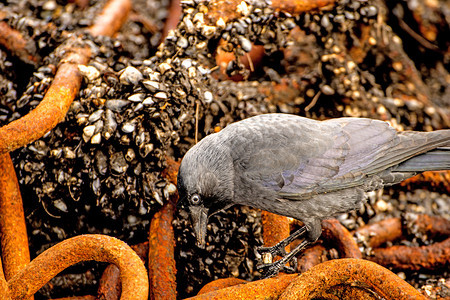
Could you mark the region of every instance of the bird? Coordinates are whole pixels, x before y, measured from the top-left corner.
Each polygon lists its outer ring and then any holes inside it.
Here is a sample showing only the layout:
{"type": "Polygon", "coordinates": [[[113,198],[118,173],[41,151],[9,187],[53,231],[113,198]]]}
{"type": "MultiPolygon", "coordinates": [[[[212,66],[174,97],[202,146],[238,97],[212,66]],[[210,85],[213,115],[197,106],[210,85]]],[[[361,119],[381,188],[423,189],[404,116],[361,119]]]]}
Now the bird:
{"type": "Polygon", "coordinates": [[[259,252],[283,256],[279,261],[262,264],[260,268],[266,278],[274,276],[281,270],[302,250],[320,237],[322,230],[321,221],[359,208],[366,198],[367,193],[398,183],[423,171],[450,170],[450,130],[446,129],[427,132],[411,131],[397,131],[387,122],[375,119],[350,117],[335,118],[321,121],[295,115],[279,113],[273,113],[254,116],[231,124],[220,131],[206,136],[186,152],[179,167],[177,178],[177,187],[179,194],[179,204],[189,212],[197,246],[204,249],[208,220],[211,215],[235,205],[244,205],[300,220],[304,225],[286,239],[271,247],[261,247],[259,252]],[[300,236],[304,240],[290,252],[285,254],[285,246],[300,236]]]}

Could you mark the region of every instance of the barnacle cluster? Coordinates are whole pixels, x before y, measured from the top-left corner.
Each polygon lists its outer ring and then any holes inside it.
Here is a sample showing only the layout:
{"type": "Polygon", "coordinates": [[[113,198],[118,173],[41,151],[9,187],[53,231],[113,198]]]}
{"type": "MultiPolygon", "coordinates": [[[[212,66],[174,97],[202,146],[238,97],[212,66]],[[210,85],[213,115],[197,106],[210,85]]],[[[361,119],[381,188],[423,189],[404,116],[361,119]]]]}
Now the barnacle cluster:
{"type": "MultiPolygon", "coordinates": [[[[31,243],[35,248],[81,233],[103,233],[113,235],[129,242],[146,240],[150,217],[176,190],[174,185],[161,175],[166,166],[166,156],[179,158],[199,139],[224,127],[231,122],[260,113],[277,112],[292,113],[320,119],[344,116],[372,117],[387,120],[399,129],[437,129],[446,125],[442,110],[432,99],[445,98],[445,82],[433,85],[431,92],[418,77],[418,71],[403,49],[402,40],[386,22],[391,16],[385,4],[377,0],[339,0],[331,7],[294,16],[273,7],[271,1],[242,0],[231,13],[218,14],[217,1],[183,0],[181,20],[175,29],[171,30],[157,49],[149,49],[158,43],[159,35],[154,35],[146,42],[146,35],[133,34],[140,28],[135,24],[127,24],[129,34],[119,34],[116,38],[92,37],[83,32],[82,39],[92,49],[92,59],[88,65],[80,65],[79,70],[84,78],[82,87],[64,121],[40,139],[12,154],[24,198],[31,236],[31,243]],[[251,59],[251,52],[257,47],[262,47],[265,57],[255,68],[246,66],[241,58],[251,59]],[[231,52],[235,57],[222,64],[216,60],[222,52],[231,52]],[[247,80],[235,82],[227,78],[242,78],[247,80]]],[[[180,212],[174,222],[177,242],[178,272],[184,280],[178,282],[181,296],[188,296],[213,279],[229,275],[252,280],[260,275],[254,266],[254,246],[262,244],[258,211],[244,207],[217,214],[210,220],[207,251],[199,254],[185,213],[180,212]]],[[[0,69],[4,75],[0,80],[0,125],[6,124],[20,117],[40,103],[51,82],[61,56],[54,49],[69,35],[68,30],[91,25],[89,14],[85,10],[80,16],[67,5],[61,10],[55,1],[47,1],[55,7],[43,8],[39,17],[10,15],[9,24],[27,31],[36,31],[37,44],[44,63],[29,76],[28,85],[21,91],[15,74],[10,74],[11,61],[2,62],[0,69]],[[54,18],[56,26],[47,26],[39,18],[54,18]]],[[[360,216],[353,214],[342,216],[340,220],[350,228],[366,221],[375,214],[370,204],[360,216]]],[[[442,69],[432,66],[428,71],[432,73],[442,69]]],[[[39,7],[35,0],[26,5],[39,7]]]]}
{"type": "MultiPolygon", "coordinates": [[[[242,51],[248,51],[251,46],[249,39],[261,38],[271,44],[273,49],[280,47],[274,43],[294,25],[291,19],[287,27],[285,18],[275,18],[267,2],[242,3],[242,13],[246,19],[226,22],[222,18],[210,26],[206,17],[208,3],[183,1],[184,14],[178,28],[170,32],[153,57],[142,60],[125,58],[120,42],[102,37],[97,38],[83,37],[93,52],[93,58],[88,66],[80,65],[78,70],[85,77],[78,98],[74,101],[64,121],[42,138],[15,152],[13,156],[22,190],[29,196],[30,207],[46,211],[51,218],[62,219],[70,224],[60,227],[58,236],[52,238],[42,230],[41,221],[33,223],[36,235],[41,234],[48,242],[81,232],[92,231],[98,224],[93,227],[78,215],[89,216],[107,227],[106,232],[121,237],[130,237],[147,225],[150,217],[176,190],[175,186],[162,177],[161,173],[165,166],[166,155],[180,157],[193,144],[196,131],[202,137],[218,124],[224,126],[233,120],[230,116],[238,109],[237,103],[231,104],[217,97],[218,82],[211,74],[215,63],[213,53],[221,38],[242,51]],[[196,119],[199,123],[196,130],[196,119]]],[[[52,79],[45,76],[47,84],[31,82],[21,101],[30,106],[38,104],[31,101],[30,96],[38,85],[44,92],[52,79]]],[[[38,70],[49,75],[54,75],[54,67],[50,64],[38,70]]],[[[34,75],[39,80],[39,72],[34,75]]]]}

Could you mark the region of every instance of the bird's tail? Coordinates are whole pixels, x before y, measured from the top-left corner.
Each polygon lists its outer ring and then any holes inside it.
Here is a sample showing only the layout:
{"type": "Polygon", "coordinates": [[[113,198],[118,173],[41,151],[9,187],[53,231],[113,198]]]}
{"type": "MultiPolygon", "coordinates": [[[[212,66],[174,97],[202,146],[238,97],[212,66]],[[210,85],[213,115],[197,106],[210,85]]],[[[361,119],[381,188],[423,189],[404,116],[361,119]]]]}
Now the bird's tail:
{"type": "Polygon", "coordinates": [[[429,171],[450,170],[450,147],[441,147],[430,151],[417,156],[411,158],[398,165],[393,171],[396,172],[420,172],[429,171]]]}

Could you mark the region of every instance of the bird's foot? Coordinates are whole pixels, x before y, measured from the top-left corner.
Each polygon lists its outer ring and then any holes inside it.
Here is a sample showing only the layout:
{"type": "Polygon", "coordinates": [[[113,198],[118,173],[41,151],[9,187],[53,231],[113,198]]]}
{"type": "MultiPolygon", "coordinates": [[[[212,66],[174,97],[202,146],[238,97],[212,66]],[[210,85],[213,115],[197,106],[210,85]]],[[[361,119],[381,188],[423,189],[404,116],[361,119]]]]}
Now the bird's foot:
{"type": "Polygon", "coordinates": [[[280,272],[283,267],[283,264],[278,261],[274,262],[257,266],[258,271],[262,273],[263,278],[268,278],[272,277],[276,275],[280,272]]]}
{"type": "Polygon", "coordinates": [[[261,247],[257,248],[257,252],[262,256],[267,253],[270,253],[273,257],[278,255],[283,257],[287,255],[285,248],[288,245],[294,240],[303,235],[306,233],[306,227],[304,226],[292,234],[287,238],[281,241],[275,245],[271,247],[261,247]]]}
{"type": "Polygon", "coordinates": [[[275,276],[277,274],[282,270],[288,273],[294,273],[297,269],[297,264],[296,255],[308,245],[311,243],[305,239],[290,252],[279,260],[271,263],[273,257],[269,254],[264,257],[264,264],[257,266],[257,268],[262,274],[264,278],[275,276]],[[290,263],[290,267],[286,266],[287,263],[290,263]]]}
{"type": "Polygon", "coordinates": [[[272,263],[268,263],[257,266],[258,272],[259,270],[262,274],[263,278],[268,278],[272,277],[276,275],[281,271],[283,271],[290,274],[295,273],[297,268],[296,260],[295,259],[291,261],[291,265],[295,260],[294,266],[287,266],[286,263],[287,263],[283,258],[279,260],[272,263]]]}
{"type": "Polygon", "coordinates": [[[272,257],[279,255],[280,256],[284,256],[287,254],[285,250],[285,245],[279,243],[271,247],[259,247],[256,249],[258,253],[262,256],[263,256],[267,253],[269,253],[273,256],[272,257]]]}

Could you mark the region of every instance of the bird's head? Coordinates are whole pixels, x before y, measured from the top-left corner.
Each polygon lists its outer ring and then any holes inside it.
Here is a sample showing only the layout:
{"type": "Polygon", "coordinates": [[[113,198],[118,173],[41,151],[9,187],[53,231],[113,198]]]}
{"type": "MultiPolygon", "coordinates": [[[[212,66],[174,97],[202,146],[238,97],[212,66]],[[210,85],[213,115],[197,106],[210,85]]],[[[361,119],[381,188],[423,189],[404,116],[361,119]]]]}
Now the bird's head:
{"type": "Polygon", "coordinates": [[[201,141],[187,152],[182,161],[178,173],[177,186],[180,197],[179,204],[190,213],[194,231],[197,241],[197,245],[201,248],[205,247],[207,223],[209,216],[233,205],[233,187],[234,170],[232,165],[232,161],[226,150],[220,147],[207,137],[201,141]]]}

